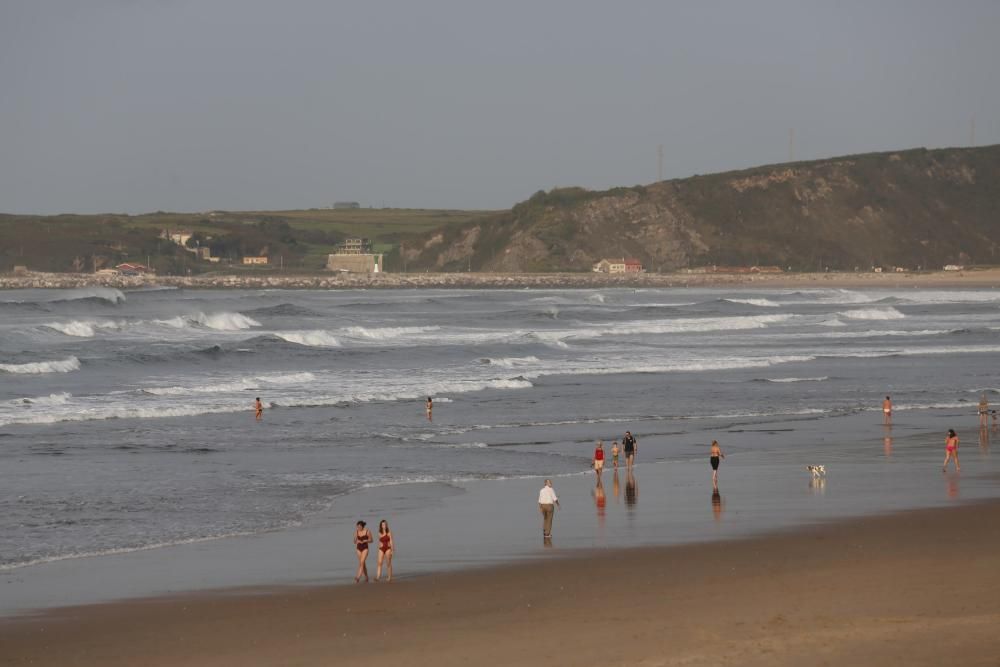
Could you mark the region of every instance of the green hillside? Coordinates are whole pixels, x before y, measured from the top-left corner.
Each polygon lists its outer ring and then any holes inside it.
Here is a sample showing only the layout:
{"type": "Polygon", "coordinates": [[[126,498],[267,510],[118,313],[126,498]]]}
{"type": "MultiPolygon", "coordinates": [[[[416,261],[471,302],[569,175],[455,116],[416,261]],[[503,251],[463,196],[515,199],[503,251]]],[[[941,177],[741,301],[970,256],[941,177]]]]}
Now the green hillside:
{"type": "Polygon", "coordinates": [[[406,263],[411,270],[440,270],[541,271],[587,271],[600,257],[638,257],[649,271],[666,271],[708,265],[738,266],[771,265],[806,271],[869,269],[873,266],[940,267],[945,264],[1000,264],[1000,145],[974,148],[899,151],[766,166],[752,169],[666,181],[645,186],[598,191],[569,188],[539,193],[503,214],[404,238],[406,263]]]}
{"type": "Polygon", "coordinates": [[[223,270],[274,271],[281,265],[288,271],[314,272],[323,268],[328,254],[334,251],[336,244],[349,236],[361,236],[373,239],[377,250],[387,252],[396,247],[401,237],[479,220],[492,216],[491,212],[406,209],[310,209],[312,210],[190,213],[176,213],[33,216],[0,214],[0,271],[8,271],[18,264],[39,271],[87,271],[128,261],[150,264],[162,274],[181,274],[223,270]],[[162,230],[194,232],[199,245],[206,245],[223,261],[217,264],[197,259],[192,253],[160,237],[162,230]],[[256,255],[264,252],[272,258],[270,267],[244,267],[239,263],[244,255],[256,255]]]}

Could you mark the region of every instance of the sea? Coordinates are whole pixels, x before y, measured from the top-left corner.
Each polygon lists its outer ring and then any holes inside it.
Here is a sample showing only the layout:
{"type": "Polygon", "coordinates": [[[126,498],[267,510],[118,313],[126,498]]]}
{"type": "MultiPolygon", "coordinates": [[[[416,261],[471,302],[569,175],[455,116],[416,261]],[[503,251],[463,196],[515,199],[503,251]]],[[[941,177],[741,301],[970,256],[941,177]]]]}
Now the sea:
{"type": "MultiPolygon", "coordinates": [[[[944,431],[955,427],[963,441],[962,499],[1000,496],[996,463],[988,456],[990,434],[977,434],[976,406],[981,396],[1000,403],[1000,289],[866,289],[351,290],[347,291],[137,289],[75,289],[0,292],[0,572],[14,577],[46,564],[234,539],[298,529],[375,489],[391,489],[394,517],[425,509],[431,488],[458,495],[484,481],[503,505],[505,488],[537,488],[542,478],[591,480],[590,460],[597,438],[609,445],[629,428],[639,440],[637,476],[659,464],[698,488],[698,506],[719,516],[720,502],[708,502],[707,444],[717,438],[728,455],[721,478],[743,469],[743,484],[759,499],[768,493],[747,481],[754,465],[775,489],[789,479],[805,494],[806,464],[824,463],[830,480],[872,479],[849,487],[832,514],[938,504],[958,495],[958,481],[940,482],[944,431]],[[889,394],[896,406],[895,431],[881,427],[881,401],[889,394]],[[915,466],[910,488],[900,483],[904,463],[915,466]],[[254,421],[255,398],[265,405],[263,421],[254,421]],[[433,421],[424,414],[427,397],[434,399],[433,421]]],[[[666,542],[670,527],[662,515],[643,535],[643,542],[666,542]]],[[[522,500],[533,539],[537,512],[530,497],[522,500]]],[[[644,490],[658,483],[645,473],[644,490]]]]}

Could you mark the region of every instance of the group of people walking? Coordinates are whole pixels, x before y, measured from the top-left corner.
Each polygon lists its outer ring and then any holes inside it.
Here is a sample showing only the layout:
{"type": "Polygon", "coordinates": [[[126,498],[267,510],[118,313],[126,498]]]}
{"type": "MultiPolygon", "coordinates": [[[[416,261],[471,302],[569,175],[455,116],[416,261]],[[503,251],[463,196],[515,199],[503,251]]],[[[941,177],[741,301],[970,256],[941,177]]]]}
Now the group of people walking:
{"type": "MultiPolygon", "coordinates": [[[[381,580],[383,564],[386,568],[387,582],[392,582],[392,563],[394,551],[394,539],[386,520],[382,519],[379,524],[378,531],[377,563],[376,582],[381,580]]],[[[356,524],[353,540],[357,551],[358,567],[354,582],[358,584],[363,576],[366,584],[369,580],[367,566],[367,560],[371,544],[375,541],[364,520],[359,520],[356,524]]]]}

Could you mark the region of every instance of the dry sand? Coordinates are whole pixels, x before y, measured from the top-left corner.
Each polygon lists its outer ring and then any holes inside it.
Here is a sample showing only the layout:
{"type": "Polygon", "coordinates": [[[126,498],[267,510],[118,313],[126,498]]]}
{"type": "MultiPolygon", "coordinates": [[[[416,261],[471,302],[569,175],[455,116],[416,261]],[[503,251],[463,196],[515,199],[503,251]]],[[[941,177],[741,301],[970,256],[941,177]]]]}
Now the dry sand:
{"type": "Polygon", "coordinates": [[[170,598],[58,610],[43,615],[0,622],[0,665],[361,665],[370,666],[450,665],[979,665],[1000,666],[1000,502],[870,518],[737,542],[617,551],[379,584],[170,598]]]}

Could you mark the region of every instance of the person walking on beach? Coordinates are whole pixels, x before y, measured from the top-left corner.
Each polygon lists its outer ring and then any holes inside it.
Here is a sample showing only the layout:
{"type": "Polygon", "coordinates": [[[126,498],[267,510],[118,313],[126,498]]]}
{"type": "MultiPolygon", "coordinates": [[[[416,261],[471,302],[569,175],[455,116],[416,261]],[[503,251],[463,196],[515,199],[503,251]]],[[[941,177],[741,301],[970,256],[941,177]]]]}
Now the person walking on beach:
{"type": "Polygon", "coordinates": [[[603,447],[603,442],[599,440],[597,442],[592,461],[592,467],[597,477],[600,478],[602,474],[605,459],[603,447]]]}
{"type": "Polygon", "coordinates": [[[371,533],[366,527],[366,522],[360,519],[356,524],[356,529],[354,535],[354,543],[356,547],[358,560],[359,564],[355,579],[355,583],[359,582],[363,575],[367,584],[369,580],[366,563],[369,552],[369,546],[373,539],[371,533]]]}
{"type": "Polygon", "coordinates": [[[255,401],[255,420],[258,422],[262,421],[262,417],[264,408],[262,403],[260,397],[257,397],[255,401]]]}
{"type": "Polygon", "coordinates": [[[613,467],[617,471],[619,464],[619,449],[617,440],[614,440],[611,452],[612,453],[613,467]]]}
{"type": "Polygon", "coordinates": [[[383,519],[380,521],[378,529],[379,537],[379,547],[377,557],[377,571],[375,581],[380,581],[383,565],[385,561],[387,572],[387,582],[391,582],[392,578],[392,559],[394,551],[394,542],[392,534],[388,526],[387,521],[383,519]]]}
{"type": "Polygon", "coordinates": [[[892,426],[892,402],[890,396],[887,395],[884,400],[882,404],[883,418],[883,422],[884,426],[892,426]]]}
{"type": "Polygon", "coordinates": [[[634,463],[634,459],[637,447],[637,442],[630,431],[626,431],[622,441],[627,468],[631,469],[634,463]]]}
{"type": "Polygon", "coordinates": [[[717,490],[718,488],[718,471],[720,460],[725,458],[725,455],[722,451],[717,441],[713,440],[711,444],[710,457],[710,463],[712,470],[712,476],[713,488],[717,490]]]}
{"type": "Polygon", "coordinates": [[[539,506],[543,519],[543,537],[547,538],[551,537],[553,519],[555,508],[559,506],[559,502],[553,488],[551,479],[545,479],[544,484],[539,493],[538,500],[539,506]]]}
{"type": "Polygon", "coordinates": [[[428,422],[432,421],[433,402],[431,397],[427,397],[426,406],[426,415],[428,422]]]}
{"type": "Polygon", "coordinates": [[[979,421],[979,425],[982,430],[988,427],[989,413],[989,405],[985,391],[981,396],[978,406],[979,421]]]}
{"type": "Polygon", "coordinates": [[[956,472],[960,472],[960,467],[958,455],[959,439],[953,429],[949,429],[946,439],[946,455],[943,464],[942,472],[946,471],[949,460],[954,459],[956,472]]]}

